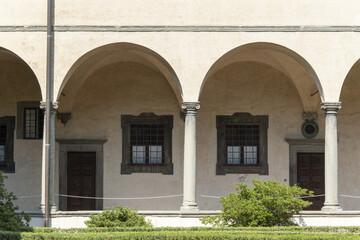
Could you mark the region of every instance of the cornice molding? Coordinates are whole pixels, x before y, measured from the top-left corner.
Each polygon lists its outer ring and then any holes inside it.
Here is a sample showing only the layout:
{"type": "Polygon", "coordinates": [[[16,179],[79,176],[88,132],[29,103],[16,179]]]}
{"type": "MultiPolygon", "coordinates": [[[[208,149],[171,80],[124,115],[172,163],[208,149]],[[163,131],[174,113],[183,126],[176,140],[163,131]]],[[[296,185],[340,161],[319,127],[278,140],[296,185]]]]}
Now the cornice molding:
{"type": "MultiPolygon", "coordinates": [[[[232,25],[216,26],[168,26],[164,25],[152,26],[127,26],[111,25],[107,26],[91,25],[58,25],[54,27],[54,32],[360,32],[360,26],[328,26],[324,25],[320,26],[303,25],[281,26],[236,26],[232,25]]],[[[0,32],[46,32],[47,29],[46,25],[30,25],[28,26],[15,25],[11,26],[0,26],[0,32]]]]}

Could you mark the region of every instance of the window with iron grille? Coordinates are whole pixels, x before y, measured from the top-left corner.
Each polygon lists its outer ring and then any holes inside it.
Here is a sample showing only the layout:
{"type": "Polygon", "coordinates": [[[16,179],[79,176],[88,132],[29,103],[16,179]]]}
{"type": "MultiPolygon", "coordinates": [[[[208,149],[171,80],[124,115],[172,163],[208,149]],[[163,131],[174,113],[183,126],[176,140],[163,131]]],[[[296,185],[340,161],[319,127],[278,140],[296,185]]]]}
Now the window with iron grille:
{"type": "Polygon", "coordinates": [[[131,149],[130,147],[131,155],[131,164],[163,164],[164,152],[163,154],[164,146],[164,124],[130,124],[130,141],[131,149]]]}
{"type": "Polygon", "coordinates": [[[4,126],[0,126],[0,162],[4,162],[5,160],[5,150],[7,135],[7,129],[6,125],[4,126]]]}
{"type": "Polygon", "coordinates": [[[44,114],[44,110],[40,109],[40,102],[31,101],[18,102],[17,107],[17,139],[43,139],[44,114]]]}
{"type": "Polygon", "coordinates": [[[248,113],[236,113],[231,116],[217,116],[216,120],[217,122],[218,157],[217,166],[217,174],[221,175],[229,173],[251,173],[268,174],[267,153],[267,138],[268,116],[254,116],[248,113]]]}
{"type": "Polygon", "coordinates": [[[15,171],[14,154],[14,139],[15,121],[15,117],[11,116],[6,116],[4,117],[0,117],[0,170],[1,170],[7,173],[14,173],[15,171]]]}
{"type": "Polygon", "coordinates": [[[123,139],[121,174],[130,174],[134,172],[150,172],[168,174],[173,174],[172,153],[171,141],[173,121],[173,117],[169,115],[158,116],[152,113],[143,113],[138,116],[126,115],[122,115],[121,119],[122,129],[122,141],[123,139]]]}
{"type": "Polygon", "coordinates": [[[24,108],[24,138],[27,139],[42,139],[43,135],[43,129],[44,117],[43,110],[39,108],[24,108]]]}

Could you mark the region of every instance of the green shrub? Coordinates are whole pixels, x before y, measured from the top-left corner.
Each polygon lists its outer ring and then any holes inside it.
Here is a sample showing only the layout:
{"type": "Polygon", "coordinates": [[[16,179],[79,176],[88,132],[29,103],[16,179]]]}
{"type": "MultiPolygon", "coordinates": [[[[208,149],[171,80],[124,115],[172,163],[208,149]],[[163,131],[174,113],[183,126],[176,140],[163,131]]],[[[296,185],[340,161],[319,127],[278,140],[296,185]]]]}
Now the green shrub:
{"type": "Polygon", "coordinates": [[[139,215],[134,211],[128,208],[125,208],[121,206],[117,206],[119,207],[111,209],[108,208],[99,215],[90,215],[90,219],[84,223],[90,228],[97,227],[151,227],[151,224],[145,220],[145,217],[139,215]]]}
{"type": "Polygon", "coordinates": [[[4,180],[7,177],[3,175],[3,171],[0,171],[0,230],[13,231],[19,231],[23,229],[24,228],[29,227],[30,216],[27,213],[26,215],[23,211],[21,214],[16,214],[15,211],[19,209],[19,207],[14,205],[13,201],[17,199],[17,198],[11,191],[10,193],[5,189],[4,180]]]}
{"type": "Polygon", "coordinates": [[[313,192],[301,188],[297,186],[290,187],[274,181],[268,181],[262,182],[253,178],[254,188],[248,188],[246,184],[238,184],[236,187],[237,193],[231,193],[227,196],[221,198],[221,203],[223,207],[222,211],[219,215],[213,216],[209,216],[202,218],[202,223],[207,224],[212,224],[215,226],[231,226],[235,227],[246,226],[285,226],[294,224],[290,220],[293,214],[297,214],[305,207],[311,205],[311,203],[300,198],[302,196],[313,196],[313,192]]]}
{"type": "MultiPolygon", "coordinates": [[[[219,231],[215,227],[211,230],[188,231],[184,229],[176,231],[145,231],[135,232],[131,231],[113,232],[109,232],[65,233],[32,233],[26,232],[22,233],[8,232],[4,232],[0,231],[0,239],[15,240],[77,240],[81,240],[85,239],[92,240],[126,240],[130,239],[135,240],[143,240],[147,239],[156,240],[222,240],[227,239],[240,240],[271,239],[275,240],[315,239],[319,240],[322,239],[342,239],[359,239],[359,235],[352,233],[315,232],[286,230],[286,229],[280,231],[276,230],[267,230],[265,231],[261,228],[251,228],[239,230],[223,231],[225,230],[219,231]]],[[[145,230],[153,230],[151,227],[145,230]]]]}

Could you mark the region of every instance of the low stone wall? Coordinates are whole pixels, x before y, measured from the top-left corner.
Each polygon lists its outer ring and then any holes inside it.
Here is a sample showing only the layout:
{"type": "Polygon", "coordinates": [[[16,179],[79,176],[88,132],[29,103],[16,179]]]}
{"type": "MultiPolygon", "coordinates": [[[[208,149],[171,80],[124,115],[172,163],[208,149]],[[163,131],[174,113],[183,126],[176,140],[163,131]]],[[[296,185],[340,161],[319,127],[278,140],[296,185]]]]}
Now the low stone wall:
{"type": "MultiPolygon", "coordinates": [[[[360,212],[356,211],[347,211],[332,213],[325,213],[317,211],[306,211],[299,215],[294,216],[293,220],[301,226],[360,226],[360,212]]],[[[146,215],[146,219],[152,222],[155,227],[196,227],[205,226],[201,223],[200,218],[206,215],[213,215],[219,213],[219,211],[201,211],[197,214],[182,214],[178,211],[165,211],[163,212],[140,212],[138,213],[146,215]]],[[[102,211],[95,211],[91,212],[57,212],[52,215],[51,222],[51,226],[55,228],[86,228],[85,221],[89,219],[89,214],[98,214],[102,211]]],[[[39,213],[31,213],[32,217],[30,224],[33,227],[42,227],[44,222],[43,216],[39,213]]]]}

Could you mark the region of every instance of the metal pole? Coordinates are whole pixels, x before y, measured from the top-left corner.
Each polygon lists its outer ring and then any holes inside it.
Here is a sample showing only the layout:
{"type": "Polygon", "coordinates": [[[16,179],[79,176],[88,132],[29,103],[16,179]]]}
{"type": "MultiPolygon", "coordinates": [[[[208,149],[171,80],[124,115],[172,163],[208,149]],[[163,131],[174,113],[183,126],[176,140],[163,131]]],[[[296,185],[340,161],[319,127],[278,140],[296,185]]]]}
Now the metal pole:
{"type": "Polygon", "coordinates": [[[50,179],[49,173],[50,169],[49,170],[50,147],[50,116],[52,101],[52,59],[52,39],[53,35],[52,31],[53,23],[53,0],[48,0],[47,5],[47,57],[46,80],[46,103],[45,122],[46,126],[45,137],[45,179],[45,221],[44,223],[45,227],[50,227],[50,220],[49,197],[50,187],[49,183],[50,179]]]}

